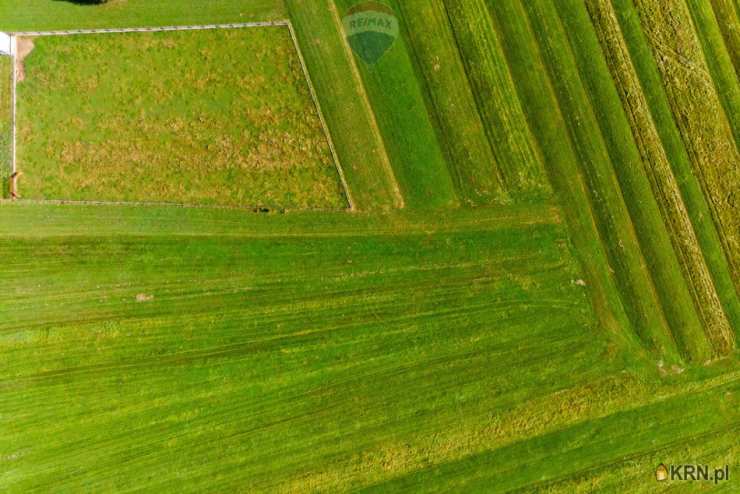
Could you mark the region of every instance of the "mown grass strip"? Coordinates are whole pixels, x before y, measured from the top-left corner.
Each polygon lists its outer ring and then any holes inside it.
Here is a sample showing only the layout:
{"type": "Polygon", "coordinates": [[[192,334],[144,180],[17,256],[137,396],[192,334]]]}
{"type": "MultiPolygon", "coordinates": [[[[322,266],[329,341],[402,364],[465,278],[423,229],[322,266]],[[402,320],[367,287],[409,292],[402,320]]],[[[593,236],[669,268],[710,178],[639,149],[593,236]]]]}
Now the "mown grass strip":
{"type": "Polygon", "coordinates": [[[8,183],[7,181],[11,172],[11,162],[12,118],[12,59],[8,56],[0,56],[0,197],[5,198],[9,195],[8,183]]]}
{"type": "Polygon", "coordinates": [[[736,146],[740,146],[740,83],[731,58],[716,17],[711,4],[705,0],[685,0],[690,12],[704,53],[704,57],[715,85],[716,89],[735,139],[736,146]]]}
{"type": "Polygon", "coordinates": [[[180,25],[214,23],[260,21],[282,19],[288,17],[282,0],[251,0],[247,2],[239,0],[210,0],[206,9],[199,0],[135,0],[113,1],[103,5],[90,5],[85,2],[37,0],[24,0],[21,5],[17,0],[0,0],[0,31],[24,31],[122,27],[180,25]]]}
{"type": "MultiPolygon", "coordinates": [[[[432,209],[455,206],[459,203],[448,167],[428,111],[423,90],[417,78],[414,65],[404,36],[399,36],[391,48],[374,65],[369,65],[359,57],[355,56],[372,107],[406,205],[410,208],[432,209]]],[[[337,10],[337,23],[341,25],[341,18],[355,2],[351,0],[334,0],[337,10]]]]}
{"type": "MultiPolygon", "coordinates": [[[[733,327],[740,328],[740,308],[731,269],[724,251],[720,234],[713,220],[711,208],[697,177],[693,172],[692,163],[671,109],[662,79],[645,33],[641,27],[639,17],[631,0],[613,0],[612,5],[618,20],[623,39],[629,52],[631,61],[640,84],[641,91],[634,94],[644,96],[649,114],[643,118],[651,117],[660,140],[652,148],[661,145],[665,152],[668,163],[675,178],[688,214],[717,293],[725,312],[733,327]]],[[[649,129],[640,129],[645,131],[634,133],[640,140],[650,135],[649,129]]],[[[589,0],[589,7],[592,8],[595,1],[589,0]]],[[[671,190],[666,187],[663,191],[671,190]]]]}
{"type": "MultiPolygon", "coordinates": [[[[682,196],[680,187],[672,171],[671,166],[652,117],[648,101],[641,85],[620,28],[616,14],[610,3],[596,0],[586,3],[592,19],[610,70],[632,131],[642,162],[636,165],[648,178],[652,187],[652,193],[657,199],[663,220],[669,231],[674,250],[679,256],[681,268],[691,290],[695,308],[701,314],[704,326],[711,339],[718,344],[731,342],[733,338],[732,324],[725,314],[710,272],[701,250],[701,246],[682,196]]],[[[733,296],[727,301],[737,309],[738,301],[733,296]]],[[[626,136],[622,142],[631,142],[633,138],[626,136]]],[[[647,197],[652,194],[646,190],[647,197]]]]}
{"type": "Polygon", "coordinates": [[[732,0],[712,0],[712,5],[729,54],[737,77],[740,77],[740,16],[732,0]]]}
{"type": "MultiPolygon", "coordinates": [[[[740,418],[737,395],[740,384],[736,380],[723,385],[709,387],[705,390],[676,396],[634,409],[616,413],[598,420],[587,421],[566,429],[540,436],[505,447],[469,457],[459,461],[432,467],[408,476],[374,486],[365,492],[406,492],[413,487],[416,492],[456,491],[461,492],[509,492],[520,489],[530,492],[545,487],[550,483],[586,475],[592,471],[605,469],[623,464],[625,458],[639,458],[678,448],[683,444],[694,444],[701,442],[721,448],[725,447],[723,438],[740,430],[740,418]]],[[[653,490],[655,481],[654,472],[656,465],[651,465],[653,490]]]]}
{"type": "Polygon", "coordinates": [[[500,202],[506,198],[500,169],[488,142],[457,47],[442,0],[403,0],[396,3],[402,13],[411,47],[423,75],[439,127],[439,137],[448,155],[448,162],[461,202],[474,206],[500,202]]]}
{"type": "Polygon", "coordinates": [[[489,13],[483,0],[444,0],[459,48],[463,56],[466,70],[489,141],[507,188],[513,195],[523,198],[535,198],[549,195],[551,191],[545,170],[533,136],[529,128],[508,66],[489,13]]]}
{"type": "Polygon", "coordinates": [[[636,11],[660,73],[670,105],[696,174],[709,201],[713,217],[717,225],[730,266],[736,289],[740,293],[740,217],[736,184],[740,183],[740,154],[703,55],[701,45],[694,30],[690,14],[684,2],[672,2],[668,4],[657,0],[634,0],[634,5],[621,0],[613,0],[626,10],[625,15],[634,15],[631,9],[636,11]]]}
{"type": "Polygon", "coordinates": [[[401,207],[402,201],[390,164],[360,80],[356,76],[356,69],[344,45],[343,34],[338,30],[326,0],[311,1],[305,0],[288,0],[287,5],[305,59],[343,169],[354,205],[359,210],[380,210],[401,207]]]}
{"type": "MultiPolygon", "coordinates": [[[[620,291],[635,328],[647,346],[661,354],[673,355],[676,348],[638,242],[636,234],[595,115],[585,88],[581,81],[576,62],[553,4],[540,1],[523,2],[542,52],[543,59],[554,88],[558,103],[565,118],[565,124],[577,155],[580,169],[588,184],[589,198],[596,215],[596,222],[602,237],[602,241],[609,256],[620,291]]],[[[698,355],[707,355],[705,350],[698,355]]]]}
{"type": "Polygon", "coordinates": [[[524,12],[519,4],[507,2],[492,2],[489,6],[497,18],[502,47],[512,74],[513,80],[533,134],[537,138],[548,174],[555,190],[563,204],[563,210],[570,229],[572,242],[583,267],[585,277],[601,327],[637,355],[643,355],[638,337],[626,312],[610,268],[608,259],[595,224],[594,215],[563,118],[539,53],[539,49],[524,12]]]}
{"type": "MultiPolygon", "coordinates": [[[[669,327],[684,355],[702,359],[706,354],[691,349],[707,348],[706,335],[690,292],[655,199],[620,99],[605,60],[590,18],[583,2],[568,0],[555,0],[554,4],[567,34],[580,76],[583,82],[615,174],[638,240],[669,327]]],[[[731,329],[727,324],[721,328],[713,328],[717,353],[726,355],[733,347],[731,329]]]]}

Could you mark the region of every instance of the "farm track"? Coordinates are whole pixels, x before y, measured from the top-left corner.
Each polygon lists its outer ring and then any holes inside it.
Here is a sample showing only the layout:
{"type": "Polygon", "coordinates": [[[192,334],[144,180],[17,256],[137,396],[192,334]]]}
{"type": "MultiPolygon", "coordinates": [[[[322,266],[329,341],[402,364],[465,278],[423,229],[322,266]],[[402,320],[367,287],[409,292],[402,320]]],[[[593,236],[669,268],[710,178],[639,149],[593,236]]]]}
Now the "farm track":
{"type": "MultiPolygon", "coordinates": [[[[701,314],[703,326],[719,354],[727,353],[732,347],[733,333],[731,324],[723,309],[723,305],[717,292],[679,186],[651,114],[649,104],[643,91],[621,31],[616,13],[609,2],[591,1],[587,4],[612,76],[615,82],[642,160],[642,170],[650,180],[653,195],[657,198],[665,225],[669,228],[674,251],[679,255],[681,268],[691,290],[695,309],[701,314]]],[[[727,313],[737,313],[738,303],[736,297],[726,296],[727,313]]]]}

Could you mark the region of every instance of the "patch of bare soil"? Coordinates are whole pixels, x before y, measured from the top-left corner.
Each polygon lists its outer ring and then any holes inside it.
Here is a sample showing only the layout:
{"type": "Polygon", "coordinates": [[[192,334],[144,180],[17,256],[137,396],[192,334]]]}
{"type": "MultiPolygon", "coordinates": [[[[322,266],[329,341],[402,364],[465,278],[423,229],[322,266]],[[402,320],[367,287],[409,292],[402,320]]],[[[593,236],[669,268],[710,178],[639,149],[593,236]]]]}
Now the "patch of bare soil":
{"type": "Polygon", "coordinates": [[[16,67],[15,66],[17,81],[19,82],[23,81],[25,77],[25,71],[23,62],[26,56],[27,56],[33,51],[34,47],[33,39],[29,37],[17,37],[17,44],[16,67]]]}

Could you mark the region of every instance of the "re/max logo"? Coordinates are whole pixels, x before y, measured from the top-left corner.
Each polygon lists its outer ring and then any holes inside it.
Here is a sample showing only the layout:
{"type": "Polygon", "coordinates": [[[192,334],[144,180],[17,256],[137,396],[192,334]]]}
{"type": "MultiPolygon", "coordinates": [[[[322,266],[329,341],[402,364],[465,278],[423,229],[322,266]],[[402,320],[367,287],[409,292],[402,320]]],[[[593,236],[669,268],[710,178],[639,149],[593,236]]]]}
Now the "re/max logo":
{"type": "Polygon", "coordinates": [[[696,465],[686,464],[684,465],[671,465],[668,472],[670,480],[689,481],[713,481],[715,484],[721,481],[725,481],[729,480],[729,464],[719,468],[712,468],[707,465],[696,465]]]}

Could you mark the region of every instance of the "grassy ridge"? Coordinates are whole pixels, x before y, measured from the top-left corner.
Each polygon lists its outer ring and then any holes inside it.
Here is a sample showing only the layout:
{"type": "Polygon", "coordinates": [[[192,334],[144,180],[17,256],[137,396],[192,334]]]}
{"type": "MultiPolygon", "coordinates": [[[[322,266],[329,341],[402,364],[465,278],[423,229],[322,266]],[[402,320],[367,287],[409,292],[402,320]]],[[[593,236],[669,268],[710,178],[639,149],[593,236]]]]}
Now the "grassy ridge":
{"type": "Polygon", "coordinates": [[[740,155],[708,68],[687,7],[683,2],[673,2],[667,5],[655,0],[635,0],[635,6],[661,75],[670,105],[693,165],[712,209],[713,217],[718,226],[736,287],[740,293],[740,215],[735,214],[738,210],[736,184],[740,182],[740,155]]]}
{"type": "MultiPolygon", "coordinates": [[[[425,99],[404,36],[400,36],[388,52],[375,65],[369,65],[355,56],[372,107],[406,205],[411,208],[442,208],[459,204],[455,188],[428,112],[425,99]]],[[[355,3],[351,0],[335,0],[340,18],[355,3]]]]}
{"type": "Polygon", "coordinates": [[[12,120],[12,59],[8,56],[0,56],[0,184],[0,198],[6,197],[9,193],[8,186],[6,181],[11,172],[11,162],[12,120]]]}
{"type": "Polygon", "coordinates": [[[702,323],[682,271],[648,179],[643,170],[643,163],[626,116],[586,8],[583,2],[568,0],[555,0],[555,5],[568,37],[581,77],[586,89],[615,173],[641,249],[653,280],[656,292],[661,303],[670,329],[684,354],[703,359],[707,355],[698,349],[715,346],[716,353],[724,355],[733,349],[733,332],[725,320],[723,326],[714,326],[710,346],[706,340],[707,336],[702,328],[702,323]]]}
{"type": "Polygon", "coordinates": [[[334,162],[292,40],[287,27],[256,28],[152,33],[102,34],[35,38],[33,51],[24,59],[25,77],[18,85],[18,168],[24,172],[22,194],[27,198],[167,202],[214,205],[341,209],[347,206],[334,162]]]}
{"type": "Polygon", "coordinates": [[[439,138],[448,154],[448,162],[461,202],[475,206],[489,204],[505,198],[500,170],[489,145],[457,47],[442,0],[404,0],[397,3],[406,25],[410,44],[422,73],[435,111],[439,127],[439,138]]]}
{"type": "Polygon", "coordinates": [[[626,312],[611,272],[608,259],[600,239],[591,207],[582,207],[590,204],[584,182],[578,169],[577,159],[571,146],[565,123],[539,52],[538,46],[527,20],[526,14],[518,3],[506,2],[490,2],[489,6],[496,19],[503,49],[517,90],[533,134],[538,140],[546,168],[555,191],[558,195],[571,232],[571,238],[584,270],[585,282],[589,285],[593,303],[601,326],[628,347],[640,354],[638,340],[626,312]]]}
{"type": "Polygon", "coordinates": [[[22,8],[17,0],[0,0],[0,31],[62,30],[66,29],[177,25],[261,21],[287,18],[283,0],[209,0],[207,9],[199,0],[136,0],[112,1],[105,5],[85,5],[81,2],[42,0],[23,0],[22,8]]]}
{"type": "Polygon", "coordinates": [[[712,5],[721,31],[736,74],[740,78],[740,16],[732,0],[712,0],[712,5]]]}
{"type": "Polygon", "coordinates": [[[481,226],[465,224],[475,216],[462,215],[465,231],[377,234],[364,215],[326,215],[356,232],[339,235],[321,214],[261,216],[222,211],[126,208],[84,208],[16,205],[0,207],[1,253],[6,262],[0,280],[12,288],[0,302],[0,352],[8,358],[0,371],[1,403],[0,430],[0,484],[9,492],[40,490],[122,490],[135,487],[159,492],[248,489],[252,492],[301,491],[310,486],[342,489],[375,483],[432,461],[442,462],[485,450],[522,434],[519,419],[530,416],[529,430],[546,431],[590,413],[607,412],[617,399],[630,397],[633,387],[615,375],[623,363],[594,324],[585,289],[573,283],[579,272],[568,253],[565,230],[557,223],[528,224],[496,211],[497,219],[481,226]],[[193,221],[192,216],[214,216],[192,227],[192,234],[171,235],[161,224],[162,216],[193,221]],[[125,216],[114,231],[101,220],[105,214],[125,216]],[[224,219],[252,235],[245,238],[229,234],[224,219]],[[584,405],[563,416],[562,407],[577,399],[584,405]],[[456,446],[455,451],[437,447],[439,439],[456,446]],[[74,222],[92,212],[97,218],[74,222]]]}
{"type": "Polygon", "coordinates": [[[705,59],[727,118],[735,139],[736,146],[740,146],[740,83],[727,47],[710,2],[699,0],[685,0],[690,12],[703,49],[705,59]]]}
{"type": "Polygon", "coordinates": [[[483,0],[462,1],[458,0],[444,0],[445,4],[463,60],[492,149],[508,190],[518,196],[547,196],[550,192],[549,184],[536,144],[527,124],[501,45],[493,28],[492,20],[483,0]]]}
{"type": "MultiPolygon", "coordinates": [[[[651,118],[660,140],[646,145],[653,149],[663,149],[679,188],[704,259],[711,274],[713,283],[724,310],[733,327],[740,328],[740,310],[735,286],[719,233],[712,219],[711,208],[699,182],[693,171],[691,160],[673,115],[658,67],[645,34],[641,27],[638,15],[631,0],[614,0],[613,6],[623,38],[630,55],[631,62],[638,79],[641,91],[635,91],[635,95],[644,95],[647,107],[642,111],[649,111],[642,118],[651,118]]],[[[648,129],[641,128],[641,132],[634,134],[642,139],[646,139],[651,133],[648,129]]],[[[599,2],[589,1],[590,9],[599,2]]],[[[662,193],[671,189],[661,187],[662,193]]],[[[698,280],[694,279],[694,285],[699,286],[698,280]]],[[[634,112],[627,112],[631,115],[638,115],[634,112]]],[[[689,231],[682,228],[683,233],[689,231]]]]}
{"type": "Polygon", "coordinates": [[[345,174],[353,204],[359,210],[387,209],[401,206],[402,202],[392,170],[364,91],[339,29],[329,8],[328,0],[288,0],[287,4],[293,24],[335,146],[340,162],[345,174]]]}
{"type": "Polygon", "coordinates": [[[636,329],[646,345],[660,353],[672,354],[676,347],[666,322],[631,220],[590,100],[579,74],[575,59],[553,4],[541,1],[523,2],[541,48],[544,60],[556,93],[583,175],[586,179],[592,205],[596,214],[597,224],[612,265],[626,307],[636,329]]]}
{"type": "MultiPolygon", "coordinates": [[[[679,258],[681,268],[691,290],[695,308],[701,315],[707,333],[719,342],[733,337],[732,325],[726,316],[706,262],[676,179],[652,117],[648,103],[621,32],[616,13],[609,2],[592,1],[587,3],[600,43],[626,113],[642,162],[636,166],[649,178],[652,189],[645,197],[655,196],[660,207],[663,221],[668,228],[674,249],[679,258]]],[[[728,300],[728,306],[738,307],[737,299],[733,297],[728,300]]]]}

